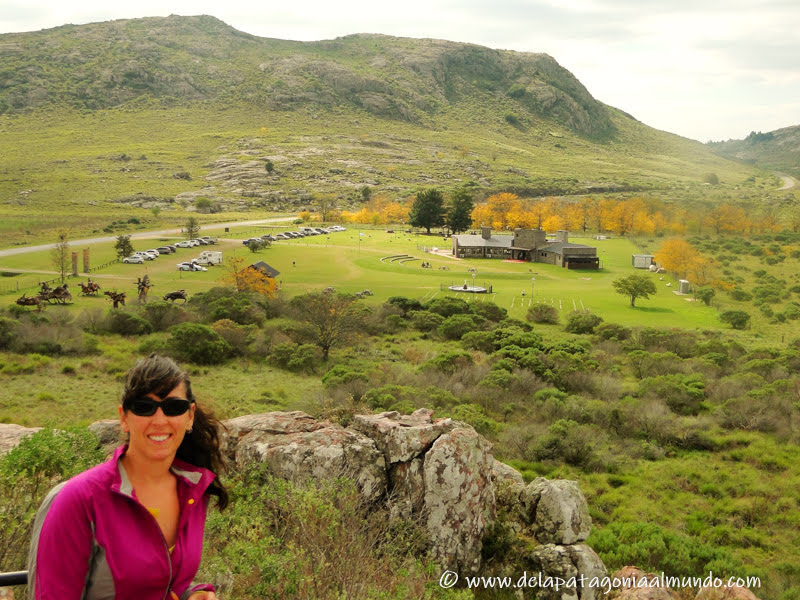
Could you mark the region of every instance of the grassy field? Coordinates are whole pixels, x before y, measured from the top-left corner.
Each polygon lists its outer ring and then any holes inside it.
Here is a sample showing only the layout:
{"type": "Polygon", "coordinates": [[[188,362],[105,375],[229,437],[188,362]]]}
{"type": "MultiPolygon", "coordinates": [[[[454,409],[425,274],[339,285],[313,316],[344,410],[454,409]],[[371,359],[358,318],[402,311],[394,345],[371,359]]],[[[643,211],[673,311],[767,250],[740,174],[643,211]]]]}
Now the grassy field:
{"type": "MultiPolygon", "coordinates": [[[[572,271],[551,265],[532,263],[518,263],[489,259],[459,259],[425,252],[433,248],[449,250],[451,242],[440,237],[386,232],[382,230],[351,228],[344,232],[293,240],[278,241],[269,248],[253,254],[239,241],[246,236],[286,228],[245,226],[233,229],[227,234],[214,249],[250,260],[263,260],[278,270],[283,293],[289,297],[315,289],[333,286],[342,291],[353,292],[369,289],[375,294],[369,302],[380,302],[397,295],[423,299],[455,294],[447,286],[473,283],[493,290],[491,294],[458,294],[472,302],[492,302],[507,309],[512,316],[523,318],[532,303],[543,302],[556,307],[563,316],[574,310],[590,310],[610,321],[637,325],[678,326],[694,328],[722,327],[714,310],[674,292],[676,285],[669,277],[653,275],[659,293],[647,300],[640,300],[634,309],[610,286],[613,279],[632,273],[631,255],[637,251],[635,246],[627,239],[600,240],[572,238],[575,242],[596,245],[604,268],[599,271],[572,271]],[[413,259],[402,263],[389,258],[405,254],[413,259]],[[422,268],[422,261],[430,263],[432,268],[422,268]]],[[[177,272],[176,264],[199,254],[199,248],[191,248],[139,265],[116,263],[90,275],[102,288],[124,291],[132,298],[137,278],[147,273],[154,284],[151,294],[159,296],[176,289],[186,289],[190,294],[205,290],[219,283],[224,268],[213,267],[207,272],[177,272]]],[[[55,277],[49,251],[0,258],[0,271],[35,271],[13,277],[14,282],[2,282],[7,291],[0,299],[4,306],[16,300],[16,282],[21,287],[55,277]]],[[[91,245],[91,264],[102,264],[114,259],[113,244],[91,245]]],[[[106,298],[78,297],[77,281],[87,280],[80,276],[72,286],[75,309],[106,305],[106,298]]],[[[155,247],[178,238],[158,237],[149,242],[137,240],[134,248],[145,249],[155,247]]],[[[32,295],[36,289],[27,288],[27,294],[32,295]]]]}

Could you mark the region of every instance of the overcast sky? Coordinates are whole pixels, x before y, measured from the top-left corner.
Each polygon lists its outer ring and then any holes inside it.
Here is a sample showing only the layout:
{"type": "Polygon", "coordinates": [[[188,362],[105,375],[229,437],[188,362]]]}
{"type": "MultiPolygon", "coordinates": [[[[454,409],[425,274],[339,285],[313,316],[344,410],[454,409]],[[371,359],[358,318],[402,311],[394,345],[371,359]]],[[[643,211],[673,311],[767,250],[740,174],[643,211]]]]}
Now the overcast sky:
{"type": "Polygon", "coordinates": [[[399,36],[437,38],[521,51],[547,53],[572,72],[598,100],[619,108],[651,126],[702,141],[745,137],[752,130],[769,131],[800,123],[800,3],[796,0],[408,0],[397,1],[353,0],[289,0],[250,2],[243,0],[142,0],[120,3],[103,0],[75,0],[57,3],[50,0],[0,0],[0,33],[31,31],[62,25],[148,16],[210,14],[238,29],[258,36],[309,41],[333,38],[353,33],[381,33],[399,36]]]}

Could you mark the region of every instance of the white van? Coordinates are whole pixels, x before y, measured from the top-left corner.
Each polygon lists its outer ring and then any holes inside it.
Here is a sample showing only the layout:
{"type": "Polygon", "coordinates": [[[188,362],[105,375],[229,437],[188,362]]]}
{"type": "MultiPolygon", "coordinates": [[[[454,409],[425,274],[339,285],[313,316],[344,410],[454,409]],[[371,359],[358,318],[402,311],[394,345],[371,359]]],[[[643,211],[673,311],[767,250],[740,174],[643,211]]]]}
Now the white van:
{"type": "Polygon", "coordinates": [[[211,265],[222,264],[223,254],[221,251],[213,251],[208,250],[200,252],[200,255],[194,260],[199,264],[211,265]]]}

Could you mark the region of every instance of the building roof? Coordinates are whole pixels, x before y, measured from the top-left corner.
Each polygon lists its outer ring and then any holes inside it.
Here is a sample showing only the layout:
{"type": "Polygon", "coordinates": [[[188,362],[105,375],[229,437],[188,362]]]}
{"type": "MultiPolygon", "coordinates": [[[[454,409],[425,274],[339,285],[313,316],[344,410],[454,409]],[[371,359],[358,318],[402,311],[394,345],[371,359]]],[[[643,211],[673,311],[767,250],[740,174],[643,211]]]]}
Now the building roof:
{"type": "Polygon", "coordinates": [[[257,261],[259,262],[250,265],[250,268],[256,269],[260,271],[269,277],[274,279],[281,273],[263,261],[257,261]]]}
{"type": "Polygon", "coordinates": [[[546,251],[550,252],[563,253],[564,250],[568,250],[571,248],[588,248],[597,249],[593,246],[580,244],[556,242],[554,243],[549,243],[538,249],[541,251],[546,251]]]}
{"type": "Polygon", "coordinates": [[[486,247],[509,248],[512,246],[513,240],[513,236],[509,235],[497,236],[492,236],[488,239],[483,238],[481,235],[473,234],[463,234],[455,236],[458,246],[471,247],[486,247]]]}

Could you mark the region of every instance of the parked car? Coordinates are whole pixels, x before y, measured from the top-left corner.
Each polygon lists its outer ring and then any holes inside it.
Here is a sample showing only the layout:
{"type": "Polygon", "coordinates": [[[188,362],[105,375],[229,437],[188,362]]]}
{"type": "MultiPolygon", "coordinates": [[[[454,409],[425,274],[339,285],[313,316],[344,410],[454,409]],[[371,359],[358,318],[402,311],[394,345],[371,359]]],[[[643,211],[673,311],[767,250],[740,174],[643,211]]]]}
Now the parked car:
{"type": "Polygon", "coordinates": [[[247,239],[242,241],[243,246],[244,245],[248,245],[253,242],[260,242],[262,241],[261,238],[249,238],[247,239]]]}
{"type": "Polygon", "coordinates": [[[184,241],[177,242],[175,245],[176,247],[185,248],[189,248],[194,246],[195,245],[188,240],[182,240],[184,241]]]}
{"type": "Polygon", "coordinates": [[[123,258],[122,262],[124,263],[133,264],[143,264],[144,262],[144,258],[138,255],[134,255],[123,258]]]}
{"type": "Polygon", "coordinates": [[[206,240],[201,238],[197,238],[197,239],[192,240],[196,242],[197,242],[198,245],[209,245],[209,242],[206,240]]]}
{"type": "Polygon", "coordinates": [[[160,253],[157,249],[149,249],[145,251],[145,252],[153,254],[157,257],[161,254],[160,253]]]}
{"type": "Polygon", "coordinates": [[[170,254],[174,252],[174,250],[168,246],[157,247],[159,254],[170,254]]]}
{"type": "Polygon", "coordinates": [[[202,237],[198,239],[205,240],[207,244],[212,245],[216,244],[217,243],[217,239],[209,236],[202,236],[202,237]]]}
{"type": "Polygon", "coordinates": [[[144,259],[145,260],[153,260],[156,258],[153,254],[145,252],[138,252],[134,253],[134,256],[138,256],[144,259]]]}
{"type": "Polygon", "coordinates": [[[207,268],[198,264],[194,262],[184,262],[177,265],[178,270],[183,271],[207,271],[207,268]]]}

